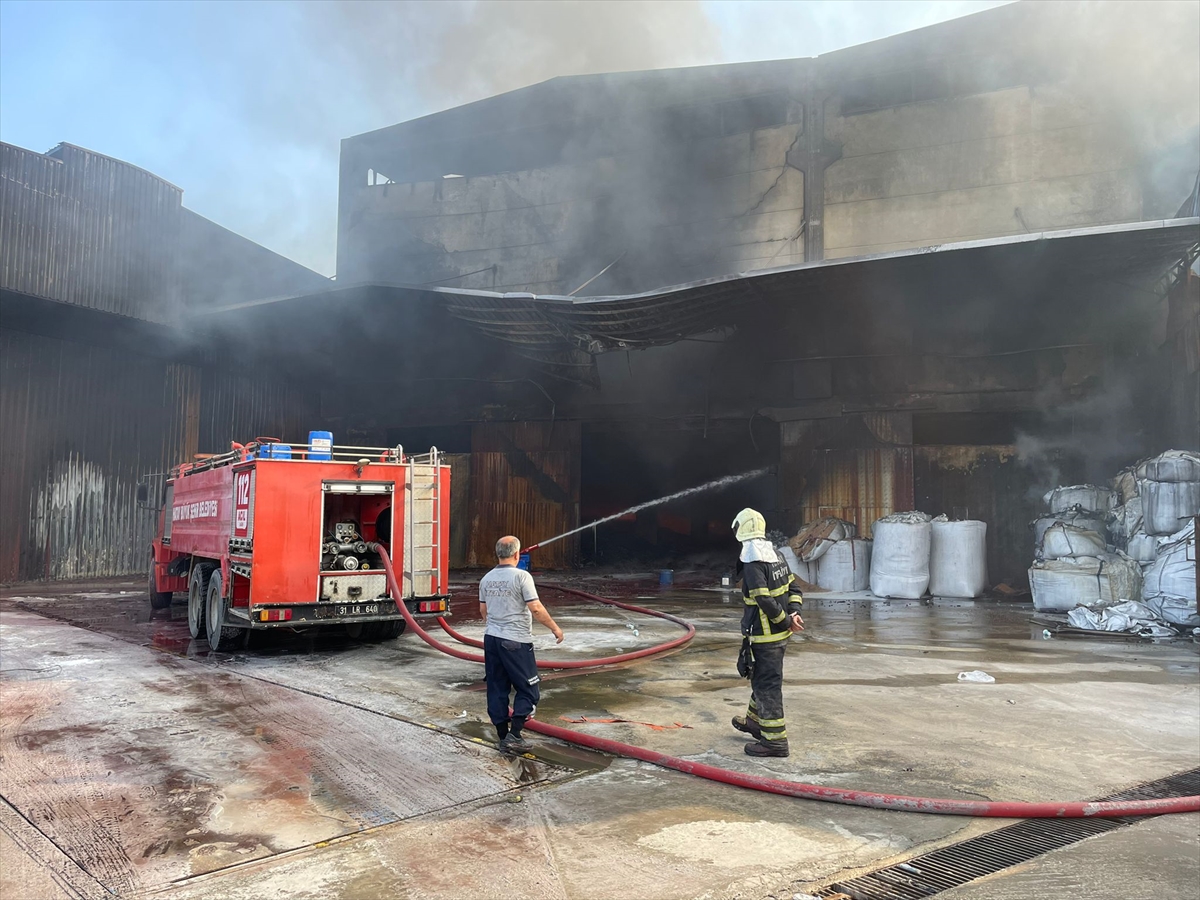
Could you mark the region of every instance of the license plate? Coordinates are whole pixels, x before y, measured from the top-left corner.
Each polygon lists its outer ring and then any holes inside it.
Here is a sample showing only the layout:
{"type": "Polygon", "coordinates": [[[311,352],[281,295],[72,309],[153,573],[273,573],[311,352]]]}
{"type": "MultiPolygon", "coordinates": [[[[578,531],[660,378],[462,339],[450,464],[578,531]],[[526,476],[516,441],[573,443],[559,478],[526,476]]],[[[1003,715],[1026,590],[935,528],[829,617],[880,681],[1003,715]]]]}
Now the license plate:
{"type": "Polygon", "coordinates": [[[335,617],[347,617],[379,615],[395,609],[394,603],[385,604],[377,602],[370,603],[340,604],[333,606],[335,617]]]}

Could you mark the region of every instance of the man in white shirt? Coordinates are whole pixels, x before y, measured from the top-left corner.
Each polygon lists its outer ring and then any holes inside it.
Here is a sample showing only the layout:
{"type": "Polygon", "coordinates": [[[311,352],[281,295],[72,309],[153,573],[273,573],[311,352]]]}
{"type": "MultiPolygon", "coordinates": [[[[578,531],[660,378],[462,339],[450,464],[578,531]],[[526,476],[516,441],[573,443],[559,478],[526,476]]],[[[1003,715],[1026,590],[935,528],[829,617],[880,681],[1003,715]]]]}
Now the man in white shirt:
{"type": "Polygon", "coordinates": [[[480,613],[485,622],[484,649],[488,715],[496,728],[502,751],[526,753],[532,746],[520,736],[526,720],[533,715],[540,696],[540,683],[533,646],[532,623],[533,618],[553,632],[557,643],[563,643],[563,633],[540,601],[531,575],[518,567],[521,543],[514,536],[504,536],[496,544],[497,566],[482,578],[479,590],[480,613]],[[509,698],[514,690],[515,696],[510,717],[509,698]]]}

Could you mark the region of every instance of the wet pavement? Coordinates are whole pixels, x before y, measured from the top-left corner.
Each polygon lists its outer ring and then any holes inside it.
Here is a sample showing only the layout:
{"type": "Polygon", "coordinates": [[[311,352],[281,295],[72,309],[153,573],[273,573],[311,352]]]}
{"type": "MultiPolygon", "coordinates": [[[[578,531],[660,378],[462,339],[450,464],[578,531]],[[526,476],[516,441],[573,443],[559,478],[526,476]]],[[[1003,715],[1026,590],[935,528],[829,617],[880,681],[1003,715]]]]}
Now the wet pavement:
{"type": "MultiPolygon", "coordinates": [[[[410,634],[382,644],[362,644],[341,633],[255,633],[248,648],[217,654],[188,635],[184,606],[153,613],[132,581],[86,585],[21,586],[0,591],[0,796],[0,848],[6,861],[0,896],[142,895],[254,897],[273,892],[326,897],[789,897],[848,870],[890,861],[1003,824],[818,804],[750,792],[538,739],[533,759],[513,760],[490,749],[480,666],[441,655],[410,634]]],[[[789,759],[750,761],[727,720],[743,710],[749,689],[733,670],[741,598],[686,579],[666,591],[641,578],[574,578],[570,585],[679,615],[698,627],[691,645],[664,656],[595,671],[545,673],[538,718],[679,756],[800,781],[916,795],[1002,799],[1079,799],[1200,765],[1200,661],[1195,644],[1043,639],[1027,604],[995,601],[885,601],[862,595],[817,595],[806,601],[806,633],[788,649],[785,694],[793,752],[789,759]],[[996,684],[960,684],[957,674],[976,668],[995,676],[996,684]]],[[[601,657],[666,641],[680,632],[674,624],[572,598],[545,585],[541,594],[568,636],[563,646],[539,635],[539,657],[601,657]]],[[[471,637],[482,629],[466,582],[457,587],[455,627],[471,637]]]]}

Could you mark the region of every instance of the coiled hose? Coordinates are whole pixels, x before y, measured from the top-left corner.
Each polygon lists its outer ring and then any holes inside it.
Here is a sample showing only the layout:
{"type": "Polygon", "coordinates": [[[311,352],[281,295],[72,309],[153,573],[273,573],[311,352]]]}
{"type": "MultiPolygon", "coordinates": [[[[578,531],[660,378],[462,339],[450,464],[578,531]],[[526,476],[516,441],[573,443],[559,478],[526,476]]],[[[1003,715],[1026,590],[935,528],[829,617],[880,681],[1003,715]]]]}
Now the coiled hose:
{"type": "MultiPolygon", "coordinates": [[[[1161,799],[1097,802],[1066,801],[1060,802],[982,801],[926,798],[833,788],[750,774],[683,759],[632,745],[570,730],[530,718],[525,726],[540,734],[590,749],[639,760],[717,782],[760,791],[806,799],[849,805],[932,814],[1004,818],[1076,818],[1142,816],[1200,811],[1200,796],[1161,799]]],[[[397,607],[410,628],[430,646],[461,659],[482,663],[484,657],[439,642],[425,631],[405,607],[388,552],[380,548],[380,553],[397,607]]],[[[671,644],[679,647],[695,634],[694,626],[674,616],[601,598],[575,589],[557,588],[590,600],[667,619],[686,626],[689,633],[671,644]]],[[[633,654],[624,654],[604,660],[578,661],[585,664],[539,664],[539,668],[585,668],[662,652],[670,647],[666,644],[633,654]]],[[[479,643],[456,633],[443,623],[448,632],[467,643],[479,643]]]]}
{"type": "MultiPolygon", "coordinates": [[[[691,641],[695,634],[695,627],[685,620],[670,614],[601,597],[582,591],[562,586],[554,586],[557,590],[607,605],[667,620],[679,625],[685,629],[685,634],[675,639],[651,647],[599,659],[565,661],[537,660],[538,669],[560,670],[594,668],[652,656],[680,647],[691,641]]],[[[461,643],[479,648],[483,647],[482,641],[463,635],[451,627],[444,618],[438,617],[437,622],[450,636],[461,643]]],[[[482,663],[482,656],[475,658],[482,663]]]]}

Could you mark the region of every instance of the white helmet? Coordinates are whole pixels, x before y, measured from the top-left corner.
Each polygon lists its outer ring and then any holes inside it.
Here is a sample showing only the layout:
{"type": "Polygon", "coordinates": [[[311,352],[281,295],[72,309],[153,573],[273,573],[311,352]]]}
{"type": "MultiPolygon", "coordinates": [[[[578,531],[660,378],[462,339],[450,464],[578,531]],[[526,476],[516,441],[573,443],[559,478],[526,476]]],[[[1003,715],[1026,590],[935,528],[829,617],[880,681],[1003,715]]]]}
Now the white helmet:
{"type": "Polygon", "coordinates": [[[755,539],[764,539],[766,535],[766,522],[762,514],[751,508],[745,508],[739,512],[733,521],[731,527],[733,528],[736,539],[743,542],[755,539]]]}

